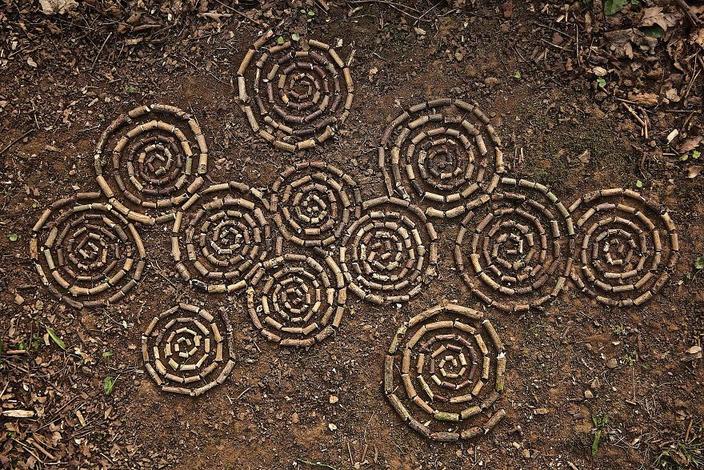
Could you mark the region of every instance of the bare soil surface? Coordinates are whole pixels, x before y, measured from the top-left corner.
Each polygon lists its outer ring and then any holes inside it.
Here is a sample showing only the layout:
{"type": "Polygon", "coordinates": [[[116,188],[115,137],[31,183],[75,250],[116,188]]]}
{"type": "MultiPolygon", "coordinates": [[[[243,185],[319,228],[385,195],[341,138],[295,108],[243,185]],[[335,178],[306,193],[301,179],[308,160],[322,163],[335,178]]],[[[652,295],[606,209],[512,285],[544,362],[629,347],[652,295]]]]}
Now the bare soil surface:
{"type": "MultiPolygon", "coordinates": [[[[0,466],[6,468],[230,468],[244,469],[385,468],[595,469],[704,468],[704,377],[701,348],[704,326],[704,178],[701,174],[704,34],[675,2],[661,6],[668,15],[662,37],[644,36],[643,9],[657,5],[642,1],[606,17],[601,3],[471,1],[439,4],[421,0],[401,8],[394,2],[268,2],[249,10],[225,1],[193,2],[85,2],[65,14],[42,14],[40,5],[5,0],[0,7],[0,354],[0,411],[30,410],[31,417],[0,416],[0,466]],[[364,200],[385,194],[376,151],[385,128],[402,110],[422,101],[446,96],[477,102],[502,138],[508,174],[546,185],[567,206],[590,191],[619,187],[633,189],[668,209],[680,236],[680,259],[663,289],[643,307],[605,307],[569,284],[555,301],[541,309],[511,314],[488,308],[463,284],[453,261],[456,221],[433,221],[439,236],[439,277],[405,305],[376,306],[348,293],[348,310],[336,335],[309,349],[287,349],[265,340],[251,324],[243,295],[208,295],[182,282],[170,254],[171,224],[138,227],[149,256],[144,277],[124,300],[108,307],[76,309],[57,300],[39,281],[28,251],[34,223],[54,200],[81,192],[99,191],[93,165],[94,146],[105,128],[119,115],[143,104],[162,103],[180,107],[196,118],[209,144],[208,184],[235,180],[266,192],[286,167],[306,159],[334,164],[358,182],[364,200]],[[499,404],[508,414],[491,433],[468,442],[442,443],[426,440],[401,421],[382,392],[384,357],[394,333],[403,322],[445,299],[485,312],[504,341],[508,359],[506,387],[499,404]],[[350,65],[356,88],[351,114],[334,138],[310,150],[293,154],[279,150],[252,132],[237,102],[236,73],[246,51],[269,26],[288,38],[292,33],[331,44],[350,65]],[[234,327],[235,368],[224,384],[195,399],[161,392],[143,368],[140,337],[152,318],[180,301],[227,314],[234,327]],[[107,394],[106,376],[116,381],[107,394]]],[[[704,10],[691,5],[694,19],[704,20],[704,10]]]]}

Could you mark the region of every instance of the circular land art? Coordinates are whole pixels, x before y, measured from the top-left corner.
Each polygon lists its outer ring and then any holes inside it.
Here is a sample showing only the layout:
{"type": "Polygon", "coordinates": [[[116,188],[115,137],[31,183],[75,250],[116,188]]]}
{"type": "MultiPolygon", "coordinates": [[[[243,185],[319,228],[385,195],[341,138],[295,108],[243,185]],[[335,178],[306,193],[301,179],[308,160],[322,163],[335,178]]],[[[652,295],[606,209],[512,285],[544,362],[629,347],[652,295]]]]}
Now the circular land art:
{"type": "Polygon", "coordinates": [[[384,376],[384,391],[389,401],[403,421],[426,438],[447,442],[469,439],[488,433],[506,415],[503,409],[494,410],[494,404],[504,390],[505,382],[506,357],[503,344],[490,321],[484,318],[480,312],[451,303],[443,303],[416,315],[399,328],[393,339],[385,359],[384,376]]]}
{"type": "Polygon", "coordinates": [[[579,256],[571,277],[581,290],[606,305],[623,307],[643,304],[654,296],[666,283],[677,262],[679,253],[679,241],[675,226],[667,210],[648,200],[638,193],[627,189],[615,188],[588,193],[569,207],[578,229],[579,256]]]}
{"type": "Polygon", "coordinates": [[[234,348],[232,342],[232,327],[225,313],[217,316],[212,315],[202,308],[186,304],[178,304],[154,318],[142,335],[142,354],[146,370],[155,382],[166,392],[192,396],[199,396],[214,387],[223,383],[231,372],[235,364],[234,348]]]}
{"type": "Polygon", "coordinates": [[[403,303],[419,294],[425,285],[429,284],[437,275],[438,254],[437,249],[437,234],[433,226],[427,219],[422,210],[406,201],[388,197],[382,197],[362,202],[362,216],[348,228],[341,242],[340,257],[342,269],[351,291],[361,298],[377,304],[403,303]]]}
{"type": "Polygon", "coordinates": [[[99,193],[80,193],[72,197],[58,200],[45,210],[33,227],[30,245],[30,255],[43,284],[57,297],[75,308],[103,306],[115,303],[124,297],[141,279],[145,265],[145,250],[135,226],[109,205],[101,201],[99,193]]]}
{"type": "Polygon", "coordinates": [[[172,220],[175,208],[183,203],[200,188],[204,181],[202,175],[206,173],[208,152],[205,139],[196,120],[188,114],[173,106],[155,104],[138,107],[119,117],[104,131],[97,145],[94,165],[99,186],[115,208],[132,220],[142,223],[150,224],[172,220]]]}
{"type": "Polygon", "coordinates": [[[333,48],[319,41],[302,39],[298,41],[286,40],[281,36],[276,37],[272,31],[268,31],[256,41],[246,54],[237,72],[238,99],[252,130],[277,148],[291,152],[315,147],[333,136],[337,125],[345,122],[351,108],[354,88],[350,70],[333,48]]]}
{"type": "Polygon", "coordinates": [[[198,289],[211,293],[230,293],[243,289],[248,278],[269,252],[270,228],[265,216],[268,206],[259,191],[237,182],[230,182],[213,185],[191,197],[176,214],[172,232],[171,251],[178,271],[182,278],[198,289]]]}
{"type": "Polygon", "coordinates": [[[575,230],[569,213],[556,196],[543,185],[525,180],[518,180],[504,177],[486,203],[467,213],[460,225],[455,245],[455,264],[464,281],[475,295],[487,304],[507,312],[521,312],[540,307],[554,299],[564,287],[571,269],[575,230]]]}
{"type": "Polygon", "coordinates": [[[361,198],[360,191],[356,183],[351,177],[335,167],[322,162],[302,162],[286,169],[272,187],[271,208],[275,221],[284,238],[300,246],[315,247],[326,247],[336,242],[350,223],[359,218],[361,209],[361,198]]]}
{"type": "Polygon", "coordinates": [[[388,194],[412,201],[424,208],[428,217],[450,218],[459,216],[482,202],[482,195],[491,192],[498,182],[500,173],[504,172],[503,156],[500,139],[486,116],[477,106],[457,99],[443,98],[414,105],[397,117],[387,128],[382,138],[378,153],[378,163],[381,169],[388,194]]]}
{"type": "Polygon", "coordinates": [[[247,302],[249,315],[254,325],[264,337],[283,346],[308,347],[333,335],[338,329],[344,313],[347,294],[342,273],[332,257],[326,256],[320,259],[300,254],[288,254],[265,261],[259,270],[253,277],[247,289],[247,302]]]}

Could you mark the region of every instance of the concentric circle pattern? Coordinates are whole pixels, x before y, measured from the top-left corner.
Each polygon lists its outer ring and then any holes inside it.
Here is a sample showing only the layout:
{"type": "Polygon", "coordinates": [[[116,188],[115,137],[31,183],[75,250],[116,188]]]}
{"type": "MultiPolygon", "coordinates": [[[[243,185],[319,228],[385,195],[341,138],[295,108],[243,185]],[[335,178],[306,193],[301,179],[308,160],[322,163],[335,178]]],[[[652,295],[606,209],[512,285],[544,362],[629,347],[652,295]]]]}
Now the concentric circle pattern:
{"type": "Polygon", "coordinates": [[[480,312],[451,303],[443,303],[416,315],[399,328],[392,341],[385,359],[384,376],[384,390],[389,401],[401,419],[413,429],[429,439],[447,442],[469,439],[485,434],[495,427],[505,415],[504,409],[495,410],[494,406],[505,386],[506,357],[503,344],[491,322],[483,317],[480,312]]]}
{"type": "Polygon", "coordinates": [[[675,267],[679,253],[679,241],[675,226],[667,210],[648,200],[638,193],[627,189],[616,188],[592,192],[578,199],[570,208],[578,230],[577,244],[579,252],[577,261],[572,272],[572,278],[581,290],[606,305],[623,307],[642,304],[649,300],[664,286],[675,267]]]}
{"type": "Polygon", "coordinates": [[[42,214],[32,230],[32,238],[30,244],[30,256],[43,283],[56,296],[75,308],[103,306],[115,303],[124,297],[141,279],[145,265],[145,251],[140,236],[132,223],[100,199],[100,193],[80,193],[72,197],[56,201],[42,214]]]}
{"type": "Polygon", "coordinates": [[[319,41],[302,39],[298,42],[274,36],[273,31],[268,31],[255,42],[242,61],[237,73],[238,99],[252,130],[281,150],[294,151],[312,148],[327,140],[335,134],[337,126],[346,120],[352,105],[354,86],[349,68],[332,47],[319,41]]]}
{"type": "Polygon", "coordinates": [[[154,104],[135,108],[112,122],[103,133],[97,145],[95,163],[98,184],[113,206],[130,219],[142,223],[150,224],[172,220],[174,215],[174,209],[183,203],[203,185],[202,175],[206,173],[208,152],[205,139],[196,120],[188,114],[173,106],[154,104]]]}
{"type": "Polygon", "coordinates": [[[433,226],[427,219],[422,210],[406,201],[391,197],[382,197],[363,202],[361,217],[348,228],[342,240],[340,250],[340,259],[343,271],[351,291],[361,298],[377,304],[385,304],[406,302],[420,293],[424,286],[431,282],[437,275],[438,254],[437,249],[437,235],[433,226]]]}
{"type": "Polygon", "coordinates": [[[237,182],[230,182],[213,185],[191,197],[176,214],[171,241],[171,252],[181,277],[195,287],[209,293],[230,293],[243,289],[248,278],[270,251],[270,227],[265,215],[269,207],[259,191],[237,182]]]}
{"type": "Polygon", "coordinates": [[[378,153],[378,164],[382,170],[386,188],[389,195],[412,201],[424,208],[428,217],[450,218],[460,216],[479,203],[481,195],[491,192],[498,182],[500,174],[504,172],[503,156],[500,139],[486,116],[477,106],[458,99],[442,98],[414,105],[397,117],[387,128],[382,138],[378,153]]]}
{"type": "Polygon", "coordinates": [[[225,314],[213,315],[199,307],[182,303],[169,309],[153,319],[142,336],[142,354],[146,370],[155,382],[166,392],[192,396],[199,396],[225,381],[235,365],[232,338],[233,333],[231,324],[225,314]]]}
{"type": "Polygon", "coordinates": [[[326,247],[338,241],[347,226],[360,216],[361,206],[361,195],[356,182],[348,175],[331,165],[318,161],[300,163],[286,169],[272,187],[271,210],[274,214],[274,219],[284,238],[300,246],[313,247],[326,247]]]}
{"type": "Polygon", "coordinates": [[[539,307],[554,299],[564,287],[571,269],[575,230],[569,213],[557,197],[543,185],[522,179],[518,180],[504,177],[493,194],[485,197],[487,202],[467,213],[460,225],[455,244],[455,264],[465,282],[474,294],[487,304],[506,312],[520,312],[539,307]]]}
{"type": "Polygon", "coordinates": [[[320,258],[297,254],[288,254],[265,261],[250,283],[247,290],[247,302],[249,314],[254,325],[267,339],[283,346],[306,347],[322,341],[337,331],[344,313],[346,300],[346,290],[342,273],[332,257],[320,258]]]}

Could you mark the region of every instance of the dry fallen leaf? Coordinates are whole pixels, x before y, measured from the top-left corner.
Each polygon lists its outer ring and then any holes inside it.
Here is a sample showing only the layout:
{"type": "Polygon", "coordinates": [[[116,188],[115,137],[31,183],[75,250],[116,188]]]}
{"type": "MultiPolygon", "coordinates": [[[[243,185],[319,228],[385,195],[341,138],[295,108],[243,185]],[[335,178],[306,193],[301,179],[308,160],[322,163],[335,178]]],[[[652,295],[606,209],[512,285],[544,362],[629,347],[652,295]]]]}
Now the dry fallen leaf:
{"type": "Polygon", "coordinates": [[[593,74],[598,77],[603,77],[607,75],[608,75],[608,71],[604,68],[600,66],[596,66],[592,68],[592,70],[593,74]]]}
{"type": "Polygon", "coordinates": [[[685,140],[680,144],[678,148],[678,153],[685,154],[697,148],[702,140],[702,136],[695,136],[689,138],[685,140]]]}
{"type": "Polygon", "coordinates": [[[47,15],[59,14],[63,14],[68,12],[76,8],[79,4],[74,0],[40,0],[40,4],[42,9],[42,12],[47,15]]]}
{"type": "Polygon", "coordinates": [[[681,14],[679,12],[665,13],[662,7],[656,7],[645,8],[643,11],[643,15],[641,21],[641,26],[647,27],[656,25],[660,27],[665,31],[670,27],[677,25],[682,18],[681,14]]]}
{"type": "Polygon", "coordinates": [[[691,41],[704,48],[704,27],[701,27],[696,31],[692,33],[691,37],[691,41]]]}
{"type": "Polygon", "coordinates": [[[690,165],[688,168],[687,172],[687,176],[690,180],[700,175],[703,168],[701,165],[690,165]]]}
{"type": "Polygon", "coordinates": [[[658,95],[654,93],[629,93],[628,99],[635,102],[640,105],[647,106],[654,106],[658,104],[658,95]]]}

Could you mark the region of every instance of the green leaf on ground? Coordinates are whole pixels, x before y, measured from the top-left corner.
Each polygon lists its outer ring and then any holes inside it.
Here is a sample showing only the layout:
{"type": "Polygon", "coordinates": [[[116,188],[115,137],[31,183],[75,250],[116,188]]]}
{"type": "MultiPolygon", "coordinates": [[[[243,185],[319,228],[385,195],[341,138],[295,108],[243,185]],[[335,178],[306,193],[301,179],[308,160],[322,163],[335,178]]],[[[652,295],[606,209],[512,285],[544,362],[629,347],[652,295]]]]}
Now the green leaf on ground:
{"type": "Polygon", "coordinates": [[[108,396],[112,394],[117,379],[110,376],[106,376],[103,382],[103,386],[105,395],[108,396]]]}
{"type": "Polygon", "coordinates": [[[600,77],[596,79],[597,83],[600,88],[605,88],[607,82],[604,78],[600,77]]]}
{"type": "Polygon", "coordinates": [[[592,444],[591,449],[592,456],[596,456],[602,439],[604,430],[608,424],[609,420],[607,415],[603,415],[592,416],[592,421],[596,428],[592,444]]]}
{"type": "Polygon", "coordinates": [[[637,180],[635,184],[636,187],[640,189],[642,189],[644,185],[643,181],[639,180],[637,180]]]}
{"type": "Polygon", "coordinates": [[[15,233],[11,233],[7,235],[9,236],[8,237],[9,241],[14,242],[15,242],[19,239],[19,235],[15,233]]]}
{"type": "Polygon", "coordinates": [[[516,71],[515,73],[514,71],[513,77],[517,79],[521,79],[522,77],[522,73],[520,71],[516,71]]]}
{"type": "Polygon", "coordinates": [[[594,436],[591,448],[592,457],[597,455],[599,447],[602,435],[602,430],[597,430],[594,436]]]}
{"type": "Polygon", "coordinates": [[[604,5],[604,13],[609,16],[613,15],[620,12],[626,5],[630,3],[630,0],[605,0],[604,5]]]}
{"type": "Polygon", "coordinates": [[[278,36],[276,40],[277,45],[283,45],[285,42],[285,40],[283,36],[278,36]]]}
{"type": "Polygon", "coordinates": [[[53,329],[49,327],[46,327],[46,331],[49,336],[55,344],[61,348],[62,350],[66,350],[66,346],[65,343],[53,329]]]}
{"type": "Polygon", "coordinates": [[[641,29],[644,33],[647,36],[655,38],[662,38],[664,34],[664,30],[659,26],[658,25],[654,25],[652,26],[642,27],[641,29]]]}
{"type": "Polygon", "coordinates": [[[291,39],[296,42],[300,40],[300,35],[297,33],[292,33],[291,35],[291,39]]]}
{"type": "Polygon", "coordinates": [[[692,153],[692,158],[695,159],[695,160],[700,158],[701,154],[701,152],[697,150],[694,150],[692,153]]]}
{"type": "Polygon", "coordinates": [[[704,256],[700,256],[695,260],[694,265],[694,266],[696,270],[700,270],[704,269],[704,256]]]}

